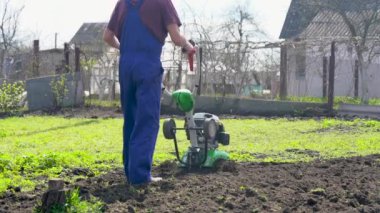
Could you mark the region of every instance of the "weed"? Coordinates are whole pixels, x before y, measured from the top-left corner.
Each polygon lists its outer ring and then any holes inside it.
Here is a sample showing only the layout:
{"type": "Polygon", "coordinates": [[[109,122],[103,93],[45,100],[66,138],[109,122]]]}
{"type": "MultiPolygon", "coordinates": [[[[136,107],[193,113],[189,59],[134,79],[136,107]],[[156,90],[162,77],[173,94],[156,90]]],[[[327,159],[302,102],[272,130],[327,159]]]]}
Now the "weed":
{"type": "MultiPolygon", "coordinates": [[[[66,194],[66,200],[65,204],[58,204],[51,207],[50,212],[53,213],[88,213],[86,212],[97,213],[104,212],[104,203],[103,203],[96,198],[92,197],[91,197],[89,201],[83,200],[80,196],[79,189],[75,189],[66,194]]],[[[43,212],[42,208],[42,204],[40,201],[34,209],[34,213],[41,213],[43,212]]]]}
{"type": "Polygon", "coordinates": [[[321,188],[317,188],[313,189],[309,192],[316,195],[318,195],[325,196],[326,194],[326,193],[325,189],[321,188]]]}

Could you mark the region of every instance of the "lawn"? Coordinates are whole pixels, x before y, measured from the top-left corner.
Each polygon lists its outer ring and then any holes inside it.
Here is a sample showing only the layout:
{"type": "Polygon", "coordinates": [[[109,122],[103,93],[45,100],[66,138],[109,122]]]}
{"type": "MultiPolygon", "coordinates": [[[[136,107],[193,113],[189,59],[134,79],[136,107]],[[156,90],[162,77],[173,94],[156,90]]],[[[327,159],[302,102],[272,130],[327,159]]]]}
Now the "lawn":
{"type": "MultiPolygon", "coordinates": [[[[121,135],[122,119],[68,119],[60,117],[46,117],[29,116],[9,118],[0,121],[0,193],[9,189],[25,191],[33,190],[37,184],[44,184],[48,178],[59,177],[64,178],[69,181],[73,181],[81,176],[72,177],[65,175],[78,168],[92,174],[97,175],[117,167],[121,167],[121,159],[122,139],[121,135]]],[[[231,119],[223,120],[226,129],[231,135],[231,145],[219,148],[229,152],[232,159],[238,161],[289,162],[308,161],[318,158],[323,159],[367,155],[380,153],[380,122],[372,120],[362,120],[344,121],[332,119],[283,119],[231,119]]],[[[168,160],[175,159],[173,142],[164,139],[160,130],[155,155],[155,164],[168,160]]],[[[184,132],[178,132],[181,150],[185,150],[189,144],[186,140],[184,132]]],[[[183,126],[182,120],[177,120],[177,126],[183,126]]]]}

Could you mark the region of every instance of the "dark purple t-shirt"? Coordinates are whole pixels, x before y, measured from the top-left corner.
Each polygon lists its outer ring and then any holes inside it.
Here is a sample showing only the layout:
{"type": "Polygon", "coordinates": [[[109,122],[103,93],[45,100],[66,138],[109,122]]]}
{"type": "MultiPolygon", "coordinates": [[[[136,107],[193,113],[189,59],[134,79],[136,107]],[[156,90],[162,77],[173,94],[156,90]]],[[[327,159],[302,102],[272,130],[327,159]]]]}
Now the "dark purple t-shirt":
{"type": "MultiPolygon", "coordinates": [[[[161,43],[164,43],[168,33],[167,26],[171,24],[176,24],[181,27],[181,22],[175,9],[173,4],[172,4],[171,0],[144,0],[143,4],[140,9],[140,15],[143,22],[146,26],[161,43]]],[[[124,17],[127,12],[126,0],[119,0],[114,10],[110,20],[108,24],[107,28],[115,34],[120,41],[121,35],[123,28],[124,17]]]]}

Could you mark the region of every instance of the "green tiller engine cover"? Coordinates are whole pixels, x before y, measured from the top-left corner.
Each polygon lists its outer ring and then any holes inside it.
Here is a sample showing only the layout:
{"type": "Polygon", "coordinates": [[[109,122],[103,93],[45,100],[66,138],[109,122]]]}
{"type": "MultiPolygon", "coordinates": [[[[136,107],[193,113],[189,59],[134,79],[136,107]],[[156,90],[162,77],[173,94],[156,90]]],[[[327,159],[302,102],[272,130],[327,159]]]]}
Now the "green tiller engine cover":
{"type": "Polygon", "coordinates": [[[173,98],[177,105],[180,110],[186,113],[192,111],[194,107],[194,99],[193,95],[189,90],[185,89],[175,91],[172,95],[172,99],[173,98]]]}

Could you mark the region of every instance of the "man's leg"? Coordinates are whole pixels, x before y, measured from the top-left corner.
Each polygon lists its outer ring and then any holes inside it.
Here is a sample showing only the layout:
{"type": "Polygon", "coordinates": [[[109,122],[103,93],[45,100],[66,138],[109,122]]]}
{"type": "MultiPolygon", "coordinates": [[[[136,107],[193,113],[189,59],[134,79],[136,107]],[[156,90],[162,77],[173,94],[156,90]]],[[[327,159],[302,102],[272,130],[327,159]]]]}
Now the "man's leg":
{"type": "MultiPolygon", "coordinates": [[[[129,150],[129,173],[128,175],[130,183],[135,184],[139,184],[146,183],[151,181],[151,170],[154,150],[159,129],[161,86],[162,74],[156,75],[156,77],[143,80],[138,83],[136,91],[136,101],[137,99],[136,110],[135,125],[132,133],[129,150]]],[[[159,73],[156,71],[151,74],[159,73]]]]}
{"type": "Polygon", "coordinates": [[[127,69],[123,69],[119,74],[119,78],[121,94],[121,104],[124,117],[123,134],[123,162],[125,174],[128,181],[128,177],[129,171],[128,172],[129,159],[129,152],[130,140],[132,132],[134,127],[135,119],[136,103],[135,92],[135,88],[130,73],[127,73],[127,69]]]}

